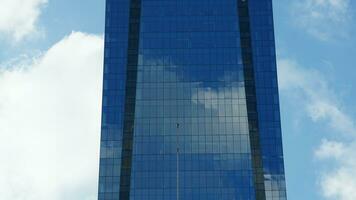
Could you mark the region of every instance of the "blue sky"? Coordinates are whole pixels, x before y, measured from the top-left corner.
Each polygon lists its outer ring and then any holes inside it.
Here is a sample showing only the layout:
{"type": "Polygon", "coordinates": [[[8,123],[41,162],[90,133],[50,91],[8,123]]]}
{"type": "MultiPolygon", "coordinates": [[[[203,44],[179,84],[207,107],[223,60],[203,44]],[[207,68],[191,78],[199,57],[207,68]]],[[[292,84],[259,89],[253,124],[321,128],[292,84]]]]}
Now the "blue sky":
{"type": "MultiPolygon", "coordinates": [[[[61,199],[81,199],[90,200],[96,198],[97,182],[100,115],[104,18],[104,0],[0,0],[0,163],[4,163],[0,167],[0,199],[28,200],[61,199]]],[[[353,101],[356,97],[355,60],[356,50],[355,27],[355,13],[356,3],[349,0],[274,0],[274,9],[283,135],[288,198],[292,200],[356,200],[356,194],[356,153],[356,107],[353,101]]]]}

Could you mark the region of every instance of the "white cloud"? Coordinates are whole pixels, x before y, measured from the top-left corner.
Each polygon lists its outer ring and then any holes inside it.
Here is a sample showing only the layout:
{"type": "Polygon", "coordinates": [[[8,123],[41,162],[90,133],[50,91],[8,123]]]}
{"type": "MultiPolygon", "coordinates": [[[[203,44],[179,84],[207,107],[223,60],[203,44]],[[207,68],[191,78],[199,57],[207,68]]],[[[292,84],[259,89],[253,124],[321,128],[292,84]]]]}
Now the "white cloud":
{"type": "Polygon", "coordinates": [[[322,176],[320,179],[320,185],[322,189],[324,196],[329,199],[342,200],[352,200],[356,199],[356,193],[354,192],[356,188],[356,181],[354,177],[356,176],[356,159],[355,155],[356,149],[356,140],[352,140],[351,142],[340,142],[325,140],[323,140],[322,144],[316,152],[316,157],[322,160],[331,161],[337,166],[332,169],[330,169],[322,174],[322,176]]]}
{"type": "Polygon", "coordinates": [[[320,159],[333,158],[337,159],[342,157],[346,152],[346,149],[344,144],[340,142],[332,141],[331,141],[324,139],[323,141],[322,139],[322,143],[319,148],[319,149],[316,150],[315,155],[320,159]]]}
{"type": "Polygon", "coordinates": [[[356,134],[356,129],[355,124],[352,118],[343,112],[335,103],[329,102],[325,100],[318,100],[320,101],[315,101],[311,103],[313,104],[308,105],[308,111],[310,115],[314,121],[325,120],[329,121],[330,126],[334,129],[343,133],[354,135],[356,134]]]}
{"type": "Polygon", "coordinates": [[[279,82],[281,90],[284,94],[292,94],[300,97],[301,104],[305,105],[305,109],[308,116],[315,122],[322,122],[331,128],[336,135],[339,141],[330,140],[324,139],[315,152],[315,156],[322,162],[328,163],[328,166],[333,166],[326,169],[321,173],[320,186],[323,194],[327,199],[338,200],[352,200],[356,199],[356,195],[354,192],[356,189],[356,180],[353,178],[356,177],[356,131],[355,120],[342,109],[339,102],[337,94],[333,90],[331,86],[321,73],[316,70],[308,69],[291,60],[285,59],[278,59],[279,82]]]}
{"type": "Polygon", "coordinates": [[[102,37],[75,32],[66,37],[36,59],[20,63],[20,65],[0,71],[0,164],[0,199],[25,200],[60,200],[95,199],[97,188],[99,141],[100,127],[100,115],[102,76],[102,64],[103,44],[102,37]]]}
{"type": "Polygon", "coordinates": [[[351,17],[350,0],[303,0],[294,2],[292,8],[292,16],[298,26],[305,30],[310,34],[315,37],[321,40],[329,40],[334,39],[340,37],[346,37],[348,34],[348,27],[350,24],[351,17]]]}
{"type": "Polygon", "coordinates": [[[32,33],[37,32],[36,23],[41,12],[41,8],[47,3],[47,0],[0,0],[0,32],[18,41],[22,39],[32,33]]]}
{"type": "Polygon", "coordinates": [[[356,170],[350,167],[346,168],[342,167],[328,174],[324,174],[324,175],[321,182],[324,194],[326,198],[336,200],[354,200],[356,199],[356,195],[355,191],[356,187],[356,182],[354,178],[356,174],[356,170]]]}
{"type": "Polygon", "coordinates": [[[356,128],[354,120],[344,112],[339,104],[337,96],[328,82],[321,73],[313,69],[308,69],[300,65],[296,61],[285,59],[279,59],[278,61],[279,85],[281,90],[287,92],[291,92],[294,94],[298,93],[298,95],[303,97],[305,108],[309,117],[316,122],[323,121],[327,122],[330,127],[339,132],[350,135],[356,135],[356,128]]]}

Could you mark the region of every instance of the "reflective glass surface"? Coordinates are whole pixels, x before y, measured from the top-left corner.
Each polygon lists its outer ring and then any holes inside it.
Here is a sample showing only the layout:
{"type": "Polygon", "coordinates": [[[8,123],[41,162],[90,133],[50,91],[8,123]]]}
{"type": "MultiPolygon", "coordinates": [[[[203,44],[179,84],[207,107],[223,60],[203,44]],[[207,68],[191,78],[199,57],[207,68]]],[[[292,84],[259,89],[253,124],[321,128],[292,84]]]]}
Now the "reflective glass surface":
{"type": "Polygon", "coordinates": [[[250,24],[252,43],[253,57],[255,73],[255,78],[257,101],[257,106],[259,127],[260,143],[263,156],[263,162],[265,185],[266,195],[266,199],[286,199],[286,191],[283,160],[282,137],[281,130],[278,88],[274,34],[272,4],[272,0],[249,0],[250,24]]]}
{"type": "Polygon", "coordinates": [[[99,189],[98,200],[169,200],[177,199],[177,192],[180,200],[250,200],[259,199],[286,200],[280,125],[271,0],[107,0],[103,100],[99,189]],[[251,57],[252,76],[246,79],[246,57],[251,57]],[[263,197],[256,194],[256,184],[261,184],[263,197]],[[257,168],[261,168],[263,180],[259,181],[256,175],[257,168]],[[251,116],[250,104],[254,105],[257,118],[251,116]],[[246,13],[241,13],[241,2],[246,3],[246,13]],[[240,27],[247,19],[249,27],[240,27]]]}

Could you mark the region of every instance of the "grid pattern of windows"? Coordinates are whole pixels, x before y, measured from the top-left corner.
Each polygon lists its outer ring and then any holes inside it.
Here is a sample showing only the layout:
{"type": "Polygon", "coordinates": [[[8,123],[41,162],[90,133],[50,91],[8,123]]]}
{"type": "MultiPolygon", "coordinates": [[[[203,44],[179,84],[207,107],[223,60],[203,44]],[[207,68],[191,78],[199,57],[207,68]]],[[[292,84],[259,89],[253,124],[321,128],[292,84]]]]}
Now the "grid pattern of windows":
{"type": "Polygon", "coordinates": [[[240,37],[238,27],[237,0],[218,1],[212,0],[172,0],[168,1],[158,0],[143,0],[141,6],[142,12],[141,16],[140,41],[137,84],[133,154],[130,199],[135,200],[160,200],[176,198],[176,145],[178,133],[180,142],[180,162],[179,166],[180,182],[180,199],[188,200],[199,199],[254,199],[253,174],[251,163],[251,156],[242,63],[240,48],[240,37]]]}
{"type": "Polygon", "coordinates": [[[177,191],[177,147],[179,147],[179,200],[201,200],[286,200],[279,114],[279,106],[277,90],[271,0],[106,0],[107,8],[106,17],[104,77],[99,189],[99,200],[159,200],[176,199],[177,191]],[[246,66],[254,69],[250,72],[246,66]],[[241,10],[241,5],[247,6],[241,10]]]}
{"type": "Polygon", "coordinates": [[[102,112],[101,140],[100,157],[99,186],[98,200],[119,200],[120,178],[121,167],[122,141],[124,122],[126,74],[128,39],[129,21],[129,6],[130,0],[106,0],[106,21],[104,67],[104,74],[102,112]]]}
{"type": "Polygon", "coordinates": [[[274,31],[273,27],[272,0],[249,0],[249,6],[253,52],[253,57],[255,73],[255,78],[257,101],[261,150],[263,154],[263,161],[266,195],[266,199],[271,200],[287,200],[284,171],[282,143],[280,119],[279,102],[276,64],[275,51],[274,31]]]}
{"type": "Polygon", "coordinates": [[[254,185],[256,193],[256,200],[262,200],[266,199],[265,192],[263,173],[262,157],[261,152],[260,143],[259,126],[258,119],[256,90],[254,74],[255,74],[253,59],[252,44],[250,22],[249,4],[248,1],[238,0],[238,6],[239,20],[240,32],[241,48],[243,64],[244,72],[245,85],[245,89],[247,105],[247,114],[248,118],[249,130],[250,143],[252,155],[252,162],[254,177],[254,185]]]}

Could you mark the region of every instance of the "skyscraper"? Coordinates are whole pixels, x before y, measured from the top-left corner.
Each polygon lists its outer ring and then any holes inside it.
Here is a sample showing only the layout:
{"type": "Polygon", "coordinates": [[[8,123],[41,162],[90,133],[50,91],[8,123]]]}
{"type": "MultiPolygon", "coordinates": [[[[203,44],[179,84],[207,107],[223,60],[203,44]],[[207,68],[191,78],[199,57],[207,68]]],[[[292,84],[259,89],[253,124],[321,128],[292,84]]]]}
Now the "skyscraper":
{"type": "Polygon", "coordinates": [[[106,0],[106,9],[105,53],[99,186],[99,200],[280,200],[286,200],[276,66],[272,8],[272,0],[106,0]]]}

